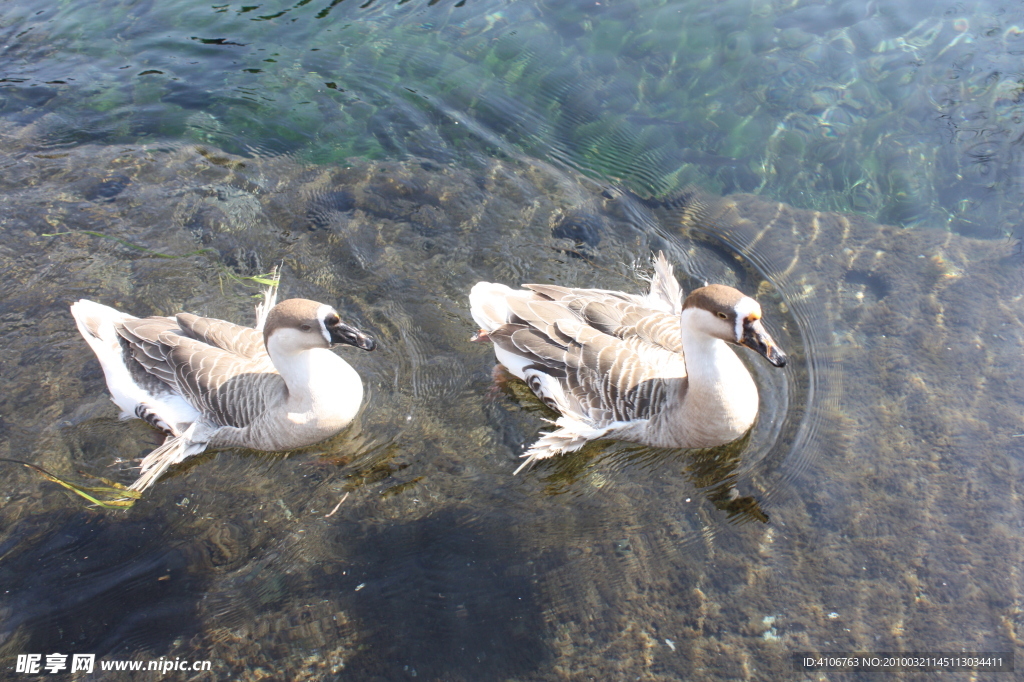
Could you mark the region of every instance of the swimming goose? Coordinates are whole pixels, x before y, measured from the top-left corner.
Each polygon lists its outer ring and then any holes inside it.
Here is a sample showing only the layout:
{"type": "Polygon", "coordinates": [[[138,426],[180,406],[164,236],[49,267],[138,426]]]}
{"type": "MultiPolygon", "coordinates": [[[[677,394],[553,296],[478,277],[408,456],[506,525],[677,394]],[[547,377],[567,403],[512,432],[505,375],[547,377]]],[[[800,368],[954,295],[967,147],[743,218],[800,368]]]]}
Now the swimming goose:
{"type": "Polygon", "coordinates": [[[515,473],[537,460],[580,449],[588,440],[611,438],[668,448],[705,448],[737,440],[753,426],[759,407],[758,391],[752,377],[729,344],[747,345],[779,368],[788,360],[763,326],[759,303],[731,287],[714,284],[695,289],[686,299],[663,252],[658,254],[649,294],[643,297],[614,291],[531,284],[517,291],[501,284],[478,282],[470,292],[471,314],[481,329],[474,340],[491,340],[498,361],[527,384],[540,399],[560,414],[554,431],[542,435],[524,454],[525,461],[515,473]]]}
{"type": "Polygon", "coordinates": [[[129,488],[144,491],[170,466],[209,448],[239,447],[267,451],[278,451],[307,446],[335,435],[353,420],[362,402],[363,387],[359,375],[348,363],[328,349],[334,344],[349,344],[368,351],[376,348],[374,338],[343,322],[333,307],[306,299],[292,299],[273,305],[274,288],[259,311],[256,329],[181,312],[173,317],[138,318],[83,298],[70,307],[79,330],[101,363],[112,400],[122,411],[122,418],[140,417],[167,434],[167,440],[143,459],[140,478],[129,488]]]}

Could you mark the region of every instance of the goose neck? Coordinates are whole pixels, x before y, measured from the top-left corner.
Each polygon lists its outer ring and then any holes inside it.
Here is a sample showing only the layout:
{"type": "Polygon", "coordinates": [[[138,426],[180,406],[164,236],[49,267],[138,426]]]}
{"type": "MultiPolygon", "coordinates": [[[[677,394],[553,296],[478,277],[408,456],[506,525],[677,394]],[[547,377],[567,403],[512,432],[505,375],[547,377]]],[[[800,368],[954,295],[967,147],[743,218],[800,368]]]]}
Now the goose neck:
{"type": "Polygon", "coordinates": [[[358,376],[351,366],[330,350],[325,348],[314,348],[295,351],[280,347],[272,338],[266,347],[275,367],[287,387],[289,411],[323,411],[325,405],[337,402],[337,396],[344,393],[353,381],[361,386],[358,376]]]}
{"type": "Polygon", "coordinates": [[[683,324],[682,329],[681,342],[691,389],[695,385],[718,383],[722,377],[723,372],[735,370],[734,365],[738,363],[738,359],[735,354],[725,341],[707,334],[699,330],[692,329],[683,324]]]}
{"type": "Polygon", "coordinates": [[[685,440],[693,446],[716,445],[734,440],[748,430],[756,418],[759,402],[757,388],[748,370],[727,342],[687,323],[687,316],[684,310],[681,340],[688,378],[688,389],[683,400],[682,410],[686,416],[676,427],[685,431],[685,440]]]}

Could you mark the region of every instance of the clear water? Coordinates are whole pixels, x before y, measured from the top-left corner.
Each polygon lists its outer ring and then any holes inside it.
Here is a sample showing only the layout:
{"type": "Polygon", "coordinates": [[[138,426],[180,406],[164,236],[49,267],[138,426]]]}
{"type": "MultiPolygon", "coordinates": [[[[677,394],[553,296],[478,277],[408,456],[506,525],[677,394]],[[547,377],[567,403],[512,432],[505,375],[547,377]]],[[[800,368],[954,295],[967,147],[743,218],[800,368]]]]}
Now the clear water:
{"type": "Polygon", "coordinates": [[[1017,4],[866,2],[324,2],[201,4],[189,1],[34,4],[16,0],[0,5],[0,454],[65,476],[133,480],[132,462],[159,442],[148,426],[118,421],[98,368],[66,311],[81,296],[143,315],[188,311],[249,322],[255,289],[239,279],[284,263],[283,294],[328,301],[382,342],[375,354],[342,351],[363,376],[368,393],[359,423],[327,443],[283,456],[234,450],[206,455],[172,472],[128,512],[97,511],[23,467],[4,463],[0,534],[0,664],[13,671],[18,653],[95,653],[102,659],[209,659],[212,672],[184,679],[783,679],[795,676],[790,656],[796,651],[1019,652],[1022,627],[1021,415],[1021,167],[1023,14],[1017,4]],[[495,378],[490,349],[473,343],[466,293],[475,281],[545,282],[640,291],[644,264],[654,249],[666,249],[689,288],[703,280],[729,282],[759,296],[770,328],[794,360],[783,373],[748,357],[763,395],[761,420],[747,440],[707,453],[655,451],[623,443],[601,443],[512,477],[518,456],[544,426],[544,411],[518,386],[495,378]],[[696,184],[711,198],[673,209],[664,202],[696,184]]]}

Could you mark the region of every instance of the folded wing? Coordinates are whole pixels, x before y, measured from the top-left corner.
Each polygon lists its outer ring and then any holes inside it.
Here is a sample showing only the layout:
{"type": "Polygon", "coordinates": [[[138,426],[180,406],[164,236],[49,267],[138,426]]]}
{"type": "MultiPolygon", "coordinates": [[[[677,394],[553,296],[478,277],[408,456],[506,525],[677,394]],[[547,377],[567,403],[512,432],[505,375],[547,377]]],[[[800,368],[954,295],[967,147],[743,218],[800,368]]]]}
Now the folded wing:
{"type": "Polygon", "coordinates": [[[511,322],[489,333],[490,338],[501,350],[522,359],[523,377],[537,394],[562,414],[576,415],[597,426],[649,418],[661,410],[666,400],[677,395],[687,375],[680,351],[678,317],[646,307],[642,298],[614,292],[566,288],[548,285],[527,285],[534,294],[532,298],[508,297],[511,322]]]}
{"type": "Polygon", "coordinates": [[[265,350],[260,332],[240,326],[187,314],[181,314],[174,318],[155,317],[125,320],[117,329],[134,363],[128,363],[135,379],[152,385],[155,380],[185,398],[193,407],[217,421],[218,425],[244,427],[265,411],[268,404],[286,390],[284,382],[274,368],[265,350]]]}

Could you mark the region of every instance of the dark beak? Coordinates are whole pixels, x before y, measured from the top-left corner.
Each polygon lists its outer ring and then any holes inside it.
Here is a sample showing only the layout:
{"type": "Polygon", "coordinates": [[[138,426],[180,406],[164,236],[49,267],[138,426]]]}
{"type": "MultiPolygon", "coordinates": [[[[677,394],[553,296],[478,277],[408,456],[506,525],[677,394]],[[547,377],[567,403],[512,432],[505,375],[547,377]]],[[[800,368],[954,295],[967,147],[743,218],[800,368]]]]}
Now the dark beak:
{"type": "Polygon", "coordinates": [[[748,319],[743,322],[743,335],[740,344],[753,350],[765,357],[771,364],[777,367],[784,367],[787,362],[787,356],[775,343],[763,325],[761,319],[748,319]]]}
{"type": "Polygon", "coordinates": [[[338,322],[338,323],[327,327],[332,343],[344,344],[351,345],[364,350],[371,351],[376,348],[376,342],[374,338],[354,327],[338,322]]]}

